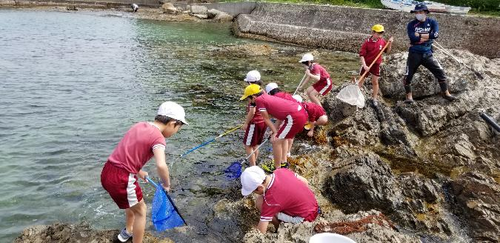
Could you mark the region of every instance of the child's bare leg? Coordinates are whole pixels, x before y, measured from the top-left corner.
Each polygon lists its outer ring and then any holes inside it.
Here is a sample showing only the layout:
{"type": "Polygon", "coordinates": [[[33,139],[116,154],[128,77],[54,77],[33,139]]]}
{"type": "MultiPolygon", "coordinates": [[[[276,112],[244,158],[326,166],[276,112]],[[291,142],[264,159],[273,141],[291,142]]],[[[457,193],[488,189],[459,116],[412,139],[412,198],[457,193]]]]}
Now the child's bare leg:
{"type": "Polygon", "coordinates": [[[312,102],[317,104],[321,106],[321,103],[318,97],[319,93],[320,92],[318,92],[314,89],[315,88],[311,86],[307,89],[307,93],[309,98],[312,102]]]}
{"type": "Polygon", "coordinates": [[[130,208],[134,214],[133,235],[133,243],[142,243],[143,238],[145,229],[147,208],[145,203],[143,199],[139,203],[130,208]]]}
{"type": "Polygon", "coordinates": [[[283,145],[285,141],[285,139],[276,139],[274,143],[273,144],[273,154],[275,166],[276,169],[280,168],[281,162],[283,151],[282,153],[283,147],[283,145]]]}
{"type": "Polygon", "coordinates": [[[126,216],[126,230],[128,233],[132,233],[133,231],[134,218],[134,214],[131,208],[127,208],[126,210],[125,208],[126,216]]]}
{"type": "Polygon", "coordinates": [[[379,77],[374,75],[372,75],[372,80],[373,92],[372,96],[374,100],[376,100],[378,96],[379,86],[379,82],[378,84],[379,77]]]}
{"type": "Polygon", "coordinates": [[[287,161],[287,157],[288,149],[289,139],[283,139],[282,151],[281,162],[283,162],[287,161]]]}
{"type": "Polygon", "coordinates": [[[294,139],[292,138],[293,139],[288,139],[288,140],[287,144],[288,142],[287,156],[290,154],[291,154],[291,150],[293,145],[294,139]]]}
{"type": "MultiPolygon", "coordinates": [[[[250,156],[248,160],[250,164],[250,166],[255,166],[256,164],[256,159],[255,154],[255,153],[251,155],[253,156],[250,156]]],[[[254,149],[254,147],[250,146],[245,146],[245,148],[247,156],[251,154],[254,149]]]]}

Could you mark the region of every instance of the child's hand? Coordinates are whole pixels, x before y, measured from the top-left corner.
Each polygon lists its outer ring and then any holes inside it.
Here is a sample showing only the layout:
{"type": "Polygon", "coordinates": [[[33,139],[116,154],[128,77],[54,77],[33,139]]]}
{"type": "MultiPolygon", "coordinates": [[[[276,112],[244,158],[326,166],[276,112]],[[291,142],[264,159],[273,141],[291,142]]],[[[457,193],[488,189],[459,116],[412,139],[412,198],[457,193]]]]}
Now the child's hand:
{"type": "Polygon", "coordinates": [[[390,37],[388,41],[391,43],[394,41],[394,37],[390,37]]]}
{"type": "Polygon", "coordinates": [[[148,173],[146,171],[140,170],[137,175],[138,175],[138,177],[145,181],[147,181],[146,178],[147,176],[148,178],[148,173]]]}
{"type": "Polygon", "coordinates": [[[307,76],[311,76],[310,70],[308,69],[306,69],[305,73],[307,76]]]}
{"type": "Polygon", "coordinates": [[[365,71],[369,71],[369,67],[367,65],[363,65],[363,68],[365,71]]]}
{"type": "Polygon", "coordinates": [[[170,188],[171,190],[170,185],[169,186],[165,186],[165,185],[163,182],[162,185],[163,189],[167,192],[170,192],[170,188]]]}

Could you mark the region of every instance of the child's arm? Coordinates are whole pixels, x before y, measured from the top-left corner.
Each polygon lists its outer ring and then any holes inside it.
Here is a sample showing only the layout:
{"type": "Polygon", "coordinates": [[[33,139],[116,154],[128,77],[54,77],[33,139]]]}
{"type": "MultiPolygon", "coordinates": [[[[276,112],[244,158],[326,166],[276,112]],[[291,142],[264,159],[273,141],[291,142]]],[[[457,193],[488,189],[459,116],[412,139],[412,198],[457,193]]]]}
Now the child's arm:
{"type": "Polygon", "coordinates": [[[278,131],[277,130],[275,126],[270,119],[269,114],[268,115],[267,111],[261,110],[260,112],[264,119],[265,124],[270,128],[272,132],[271,141],[272,142],[276,139],[276,135],[278,131]]]}
{"type": "Polygon", "coordinates": [[[269,223],[268,221],[259,221],[257,228],[262,234],[265,234],[267,231],[267,227],[269,223]]]}
{"type": "Polygon", "coordinates": [[[313,75],[309,69],[307,69],[306,72],[305,72],[308,78],[307,80],[314,79],[312,80],[319,81],[321,77],[320,74],[315,75],[314,73],[313,75]]]}
{"type": "Polygon", "coordinates": [[[249,124],[253,118],[256,112],[256,107],[251,107],[250,106],[249,111],[247,114],[245,122],[242,128],[244,130],[246,130],[249,124]]]}
{"type": "Polygon", "coordinates": [[[387,48],[385,52],[388,53],[390,53],[392,49],[392,44],[394,40],[393,36],[392,38],[391,36],[388,41],[389,43],[387,48]]]}
{"type": "Polygon", "coordinates": [[[159,175],[163,182],[163,186],[165,190],[170,191],[170,182],[169,171],[168,167],[166,163],[165,155],[165,151],[164,148],[156,148],[153,150],[155,161],[156,161],[157,171],[159,175]]]}
{"type": "Polygon", "coordinates": [[[366,64],[366,62],[364,56],[360,56],[361,63],[364,70],[365,71],[369,70],[369,68],[366,64]]]}

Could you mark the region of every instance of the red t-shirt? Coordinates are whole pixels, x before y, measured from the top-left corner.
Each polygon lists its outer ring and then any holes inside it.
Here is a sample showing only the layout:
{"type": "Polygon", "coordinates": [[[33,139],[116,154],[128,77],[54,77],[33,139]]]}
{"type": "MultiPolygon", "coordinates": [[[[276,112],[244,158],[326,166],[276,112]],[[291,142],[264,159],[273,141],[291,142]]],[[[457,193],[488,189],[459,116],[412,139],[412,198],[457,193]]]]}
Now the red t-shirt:
{"type": "Polygon", "coordinates": [[[307,112],[308,113],[309,121],[314,122],[318,120],[320,116],[326,115],[326,113],[323,107],[314,103],[310,102],[305,102],[304,101],[303,106],[307,112]]]}
{"type": "MultiPolygon", "coordinates": [[[[361,48],[359,55],[364,57],[365,59],[366,64],[369,66],[384,47],[386,45],[386,41],[382,38],[381,38],[376,41],[374,41],[371,36],[370,38],[366,39],[361,48]]],[[[376,63],[377,64],[381,64],[382,62],[382,56],[380,56],[376,63]]]]}
{"type": "Polygon", "coordinates": [[[283,99],[290,100],[296,102],[297,102],[292,96],[292,95],[286,92],[282,91],[279,92],[274,94],[273,96],[279,97],[283,99]]]}
{"type": "Polygon", "coordinates": [[[153,151],[153,146],[166,146],[165,138],[164,137],[158,128],[151,124],[146,122],[140,122],[131,127],[124,136],[108,159],[108,162],[111,163],[117,167],[122,168],[129,172],[134,174],[138,173],[143,166],[154,156],[153,151]]]}
{"type": "MultiPolygon", "coordinates": [[[[251,123],[257,124],[255,123],[260,123],[264,122],[264,120],[260,112],[256,109],[254,116],[251,121],[251,123]]],[[[248,113],[251,107],[256,107],[256,105],[252,104],[249,103],[247,106],[247,110],[246,108],[247,113],[248,113]]]]}
{"type": "Polygon", "coordinates": [[[263,94],[257,97],[255,101],[256,105],[258,111],[266,111],[272,116],[279,120],[285,120],[287,115],[290,115],[302,110],[301,105],[295,102],[266,94],[263,94]]]}
{"type": "Polygon", "coordinates": [[[318,209],[318,204],[313,193],[306,184],[299,180],[293,172],[284,168],[276,169],[271,176],[271,180],[265,192],[260,221],[271,221],[272,219],[277,213],[282,212],[290,216],[297,217],[301,217],[310,222],[314,221],[317,215],[318,209]]]}
{"type": "Polygon", "coordinates": [[[326,80],[330,78],[330,74],[327,72],[325,68],[320,65],[316,63],[314,63],[310,69],[311,74],[316,75],[320,74],[320,80],[318,81],[322,81],[326,82],[326,80]]]}

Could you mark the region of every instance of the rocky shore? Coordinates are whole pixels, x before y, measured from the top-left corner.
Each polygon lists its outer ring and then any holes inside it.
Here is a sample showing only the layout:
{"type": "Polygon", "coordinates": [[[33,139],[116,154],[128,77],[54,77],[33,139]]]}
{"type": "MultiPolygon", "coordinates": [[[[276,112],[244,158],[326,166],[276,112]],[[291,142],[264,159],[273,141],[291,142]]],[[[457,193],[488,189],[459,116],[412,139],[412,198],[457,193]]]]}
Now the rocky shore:
{"type": "MultiPolygon", "coordinates": [[[[312,140],[303,135],[296,141],[296,148],[293,152],[292,169],[308,179],[322,209],[323,213],[316,222],[297,225],[282,224],[276,233],[260,234],[254,228],[258,219],[258,214],[250,198],[241,198],[237,183],[226,197],[215,205],[206,223],[230,242],[307,242],[312,235],[320,231],[331,231],[344,234],[358,242],[499,242],[500,220],[500,138],[478,115],[482,111],[500,121],[500,59],[490,59],[461,50],[452,50],[453,54],[470,67],[459,64],[453,59],[439,52],[435,54],[449,77],[451,90],[460,100],[450,103],[439,97],[439,88],[436,81],[426,70],[422,70],[415,76],[414,95],[417,104],[408,105],[401,102],[404,91],[401,83],[406,61],[406,52],[388,55],[382,67],[381,86],[382,99],[378,108],[371,107],[368,100],[364,109],[357,109],[339,101],[334,97],[346,84],[336,87],[323,102],[330,119],[330,124],[318,131],[312,140]]],[[[24,230],[15,242],[112,242],[119,230],[95,230],[87,225],[54,224],[47,226],[37,226],[24,230]]],[[[174,21],[201,21],[192,13],[182,13],[176,6],[176,13],[164,14],[174,9],[164,5],[161,9],[148,9],[136,14],[129,13],[125,16],[174,21]]],[[[230,55],[236,52],[243,56],[260,55],[271,55],[277,51],[267,47],[252,46],[247,48],[232,47],[218,50],[216,55],[230,55]]],[[[144,242],[173,242],[167,238],[147,234],[144,242]]],[[[370,93],[371,87],[367,84],[364,91],[367,98],[370,93]]]]}

